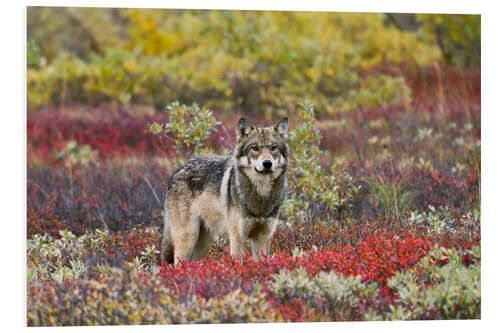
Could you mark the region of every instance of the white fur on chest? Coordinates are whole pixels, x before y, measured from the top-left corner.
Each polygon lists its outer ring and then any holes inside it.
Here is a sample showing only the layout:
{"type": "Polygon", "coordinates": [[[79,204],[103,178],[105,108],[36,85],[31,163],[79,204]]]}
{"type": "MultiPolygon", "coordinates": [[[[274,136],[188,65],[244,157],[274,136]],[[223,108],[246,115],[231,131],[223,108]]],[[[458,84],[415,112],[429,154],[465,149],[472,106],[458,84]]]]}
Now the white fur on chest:
{"type": "Polygon", "coordinates": [[[256,174],[251,180],[257,193],[261,196],[264,197],[269,197],[271,193],[273,187],[272,184],[272,178],[268,175],[261,175],[254,172],[256,174]]]}

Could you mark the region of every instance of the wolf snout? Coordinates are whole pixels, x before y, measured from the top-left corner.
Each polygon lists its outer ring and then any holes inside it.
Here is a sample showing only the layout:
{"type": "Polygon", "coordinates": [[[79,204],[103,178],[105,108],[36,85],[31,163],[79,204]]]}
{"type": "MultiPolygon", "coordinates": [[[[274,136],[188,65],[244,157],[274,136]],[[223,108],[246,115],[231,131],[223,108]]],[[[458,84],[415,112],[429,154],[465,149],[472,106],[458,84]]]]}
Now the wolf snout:
{"type": "Polygon", "coordinates": [[[264,169],[267,170],[271,170],[271,169],[273,165],[272,161],[270,160],[264,160],[262,163],[264,169]]]}

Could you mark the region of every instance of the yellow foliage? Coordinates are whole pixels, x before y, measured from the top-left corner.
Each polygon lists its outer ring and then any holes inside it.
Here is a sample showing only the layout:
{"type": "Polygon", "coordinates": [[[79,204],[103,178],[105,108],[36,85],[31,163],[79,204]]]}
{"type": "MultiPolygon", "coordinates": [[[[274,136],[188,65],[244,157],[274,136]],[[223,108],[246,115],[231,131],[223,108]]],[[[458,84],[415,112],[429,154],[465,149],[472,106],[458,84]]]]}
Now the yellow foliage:
{"type": "MultiPolygon", "coordinates": [[[[65,17],[56,17],[57,11],[48,7],[37,10],[46,18],[47,25],[49,17],[60,24],[60,28],[49,36],[40,22],[41,33],[36,28],[36,19],[31,25],[30,38],[33,51],[40,45],[41,52],[48,60],[45,65],[28,70],[28,99],[30,108],[73,103],[92,104],[111,102],[123,105],[144,104],[162,108],[168,101],[181,100],[188,102],[197,101],[217,110],[277,113],[295,109],[300,101],[309,98],[320,112],[336,112],[361,106],[356,100],[348,102],[361,86],[372,98],[367,102],[371,105],[399,103],[397,86],[385,85],[383,89],[393,89],[383,96],[390,96],[388,101],[376,94],[379,87],[366,82],[357,74],[387,61],[395,63],[404,62],[417,65],[430,65],[441,57],[439,49],[434,40],[422,38],[422,31],[406,32],[386,23],[385,14],[377,13],[278,12],[128,9],[72,9],[65,14],[78,18],[89,17],[81,25],[73,28],[65,17]],[[62,53],[61,40],[71,39],[72,34],[82,35],[82,28],[95,47],[70,55],[62,53]]],[[[32,8],[33,15],[38,11],[32,8]]]]}

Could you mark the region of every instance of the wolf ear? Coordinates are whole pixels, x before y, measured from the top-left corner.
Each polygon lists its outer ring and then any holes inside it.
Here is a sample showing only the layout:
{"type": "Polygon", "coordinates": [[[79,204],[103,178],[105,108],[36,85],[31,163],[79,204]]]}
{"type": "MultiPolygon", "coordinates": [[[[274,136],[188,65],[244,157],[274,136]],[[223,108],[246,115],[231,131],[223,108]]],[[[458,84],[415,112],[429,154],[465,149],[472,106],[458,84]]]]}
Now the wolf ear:
{"type": "Polygon", "coordinates": [[[285,117],[277,123],[274,127],[274,130],[280,134],[281,135],[286,137],[287,136],[288,128],[288,119],[289,118],[285,117]]]}
{"type": "Polygon", "coordinates": [[[243,117],[239,119],[238,126],[237,137],[238,141],[249,135],[251,131],[252,131],[256,128],[250,124],[246,118],[243,117]]]}

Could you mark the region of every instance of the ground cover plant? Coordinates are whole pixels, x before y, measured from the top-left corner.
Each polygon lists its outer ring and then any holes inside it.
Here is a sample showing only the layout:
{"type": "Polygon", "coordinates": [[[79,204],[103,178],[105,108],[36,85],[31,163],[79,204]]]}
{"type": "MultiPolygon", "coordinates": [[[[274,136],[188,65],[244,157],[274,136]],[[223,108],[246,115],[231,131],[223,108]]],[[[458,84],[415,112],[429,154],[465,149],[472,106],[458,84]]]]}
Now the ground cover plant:
{"type": "Polygon", "coordinates": [[[177,11],[40,7],[28,9],[27,223],[27,323],[32,326],[311,321],[408,320],[435,319],[476,319],[481,317],[480,183],[481,163],[481,79],[477,53],[478,17],[454,15],[423,15],[177,11]],[[290,185],[268,256],[257,262],[247,252],[241,261],[230,256],[224,239],[216,239],[206,259],[172,266],[159,261],[164,194],[168,176],[191,155],[201,153],[227,154],[233,149],[235,124],[242,113],[257,125],[265,125],[286,113],[290,119],[290,185]],[[105,34],[96,30],[102,20],[111,22],[105,34]]]}

